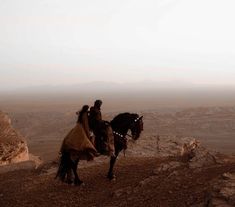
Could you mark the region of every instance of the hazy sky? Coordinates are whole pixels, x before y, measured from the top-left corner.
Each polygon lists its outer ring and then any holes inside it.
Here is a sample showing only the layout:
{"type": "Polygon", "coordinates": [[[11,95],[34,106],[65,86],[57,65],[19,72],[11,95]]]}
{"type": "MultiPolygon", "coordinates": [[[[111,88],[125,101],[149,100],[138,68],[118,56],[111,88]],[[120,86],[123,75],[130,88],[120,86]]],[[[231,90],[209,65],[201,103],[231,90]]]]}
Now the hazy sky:
{"type": "Polygon", "coordinates": [[[0,0],[0,78],[1,88],[9,88],[49,84],[71,84],[85,82],[98,81],[133,82],[146,80],[159,81],[171,81],[213,84],[235,84],[235,28],[234,24],[235,18],[235,0],[229,0],[65,0],[0,0]]]}

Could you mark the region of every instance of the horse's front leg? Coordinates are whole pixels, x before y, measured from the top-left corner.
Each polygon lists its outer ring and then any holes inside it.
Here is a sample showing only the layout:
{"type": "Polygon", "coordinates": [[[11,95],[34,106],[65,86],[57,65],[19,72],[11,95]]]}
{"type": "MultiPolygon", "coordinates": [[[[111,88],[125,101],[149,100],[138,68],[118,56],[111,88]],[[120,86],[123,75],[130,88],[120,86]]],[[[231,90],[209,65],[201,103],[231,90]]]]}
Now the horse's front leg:
{"type": "Polygon", "coordinates": [[[110,165],[107,177],[109,177],[107,178],[111,180],[116,178],[115,177],[115,176],[113,172],[114,165],[118,156],[119,152],[118,152],[116,153],[114,154],[116,155],[112,155],[110,159],[110,165]]]}
{"type": "Polygon", "coordinates": [[[116,161],[116,157],[117,159],[116,155],[112,155],[110,159],[110,165],[107,177],[109,177],[107,178],[111,180],[115,178],[115,175],[113,173],[113,168],[116,161]]]}

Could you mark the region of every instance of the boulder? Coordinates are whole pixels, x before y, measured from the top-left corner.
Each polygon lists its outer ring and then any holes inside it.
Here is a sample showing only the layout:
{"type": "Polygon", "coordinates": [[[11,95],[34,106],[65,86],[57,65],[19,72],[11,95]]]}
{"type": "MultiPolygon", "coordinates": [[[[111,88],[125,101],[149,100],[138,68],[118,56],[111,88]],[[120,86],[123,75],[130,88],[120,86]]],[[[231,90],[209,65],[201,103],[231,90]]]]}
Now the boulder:
{"type": "Polygon", "coordinates": [[[225,173],[220,177],[213,183],[212,182],[213,189],[213,191],[212,196],[213,194],[212,200],[212,204],[217,207],[222,206],[226,207],[235,206],[235,173],[232,173],[228,172],[226,173],[225,173]]]}
{"type": "Polygon", "coordinates": [[[29,160],[29,156],[27,143],[24,137],[17,131],[12,127],[10,118],[4,113],[0,111],[0,166],[9,164],[14,163],[16,163],[29,160]]]}

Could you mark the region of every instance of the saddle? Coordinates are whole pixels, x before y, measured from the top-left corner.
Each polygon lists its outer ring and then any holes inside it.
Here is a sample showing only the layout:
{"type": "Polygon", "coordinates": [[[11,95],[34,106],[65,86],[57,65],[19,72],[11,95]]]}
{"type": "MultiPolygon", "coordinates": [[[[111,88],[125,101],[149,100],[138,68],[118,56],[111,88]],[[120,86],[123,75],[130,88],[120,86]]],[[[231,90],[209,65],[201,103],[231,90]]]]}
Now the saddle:
{"type": "Polygon", "coordinates": [[[99,133],[96,133],[95,136],[95,147],[98,152],[103,155],[110,155],[114,153],[114,138],[112,129],[109,122],[106,121],[105,120],[99,130],[99,133]]]}

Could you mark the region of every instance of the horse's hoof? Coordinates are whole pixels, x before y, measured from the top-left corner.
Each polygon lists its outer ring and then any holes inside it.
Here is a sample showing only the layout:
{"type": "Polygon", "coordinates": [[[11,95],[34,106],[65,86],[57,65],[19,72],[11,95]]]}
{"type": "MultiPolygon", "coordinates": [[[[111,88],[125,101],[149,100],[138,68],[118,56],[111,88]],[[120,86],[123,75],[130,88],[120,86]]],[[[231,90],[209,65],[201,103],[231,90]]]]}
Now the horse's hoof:
{"type": "Polygon", "coordinates": [[[74,184],[76,186],[85,186],[84,182],[82,181],[75,181],[74,184]]]}
{"type": "Polygon", "coordinates": [[[85,183],[83,182],[77,185],[75,186],[84,187],[85,185],[85,183]]]}
{"type": "Polygon", "coordinates": [[[116,180],[116,176],[114,175],[108,175],[107,178],[111,181],[115,181],[116,180]]]}
{"type": "Polygon", "coordinates": [[[116,177],[112,177],[114,178],[110,179],[111,182],[115,182],[116,181],[116,177]]]}
{"type": "Polygon", "coordinates": [[[98,152],[97,151],[94,155],[95,157],[99,157],[101,154],[98,152]]]}
{"type": "Polygon", "coordinates": [[[74,182],[71,180],[67,180],[66,183],[70,185],[74,182]]]}

